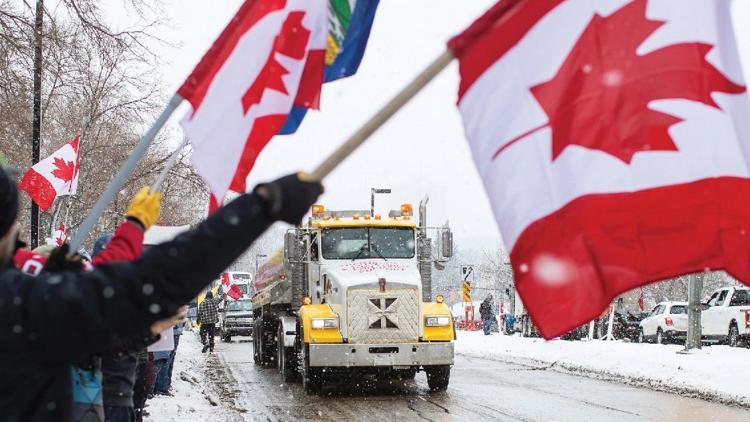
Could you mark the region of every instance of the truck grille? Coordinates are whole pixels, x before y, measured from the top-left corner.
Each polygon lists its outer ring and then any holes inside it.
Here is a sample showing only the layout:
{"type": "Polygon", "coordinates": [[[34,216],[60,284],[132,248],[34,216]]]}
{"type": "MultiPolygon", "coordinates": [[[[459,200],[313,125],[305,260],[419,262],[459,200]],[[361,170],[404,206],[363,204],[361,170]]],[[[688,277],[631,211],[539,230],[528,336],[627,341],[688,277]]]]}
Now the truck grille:
{"type": "Polygon", "coordinates": [[[419,335],[419,306],[418,289],[392,289],[382,292],[378,289],[348,289],[348,332],[349,342],[356,343],[417,342],[419,335]]]}

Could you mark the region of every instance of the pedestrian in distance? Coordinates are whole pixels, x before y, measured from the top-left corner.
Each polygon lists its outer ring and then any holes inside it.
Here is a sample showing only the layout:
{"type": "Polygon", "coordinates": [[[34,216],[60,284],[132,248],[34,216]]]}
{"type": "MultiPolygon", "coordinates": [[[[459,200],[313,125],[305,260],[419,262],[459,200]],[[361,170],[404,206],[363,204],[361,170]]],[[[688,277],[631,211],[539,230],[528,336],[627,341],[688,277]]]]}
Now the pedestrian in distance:
{"type": "Polygon", "coordinates": [[[199,306],[198,311],[198,322],[201,326],[200,331],[203,345],[202,353],[204,353],[208,350],[213,353],[214,347],[214,339],[216,324],[218,321],[218,306],[210,289],[206,294],[204,299],[199,306]]]}
{"type": "Polygon", "coordinates": [[[485,335],[490,335],[492,323],[495,319],[495,315],[492,306],[492,294],[488,294],[484,301],[480,305],[480,316],[482,320],[483,324],[483,331],[485,335]]]}
{"type": "MultiPolygon", "coordinates": [[[[276,220],[298,225],[322,191],[321,183],[304,181],[297,175],[287,176],[270,183],[257,186],[251,193],[244,194],[222,208],[190,231],[183,233],[174,240],[153,246],[136,261],[103,264],[88,272],[75,269],[53,272],[43,271],[36,277],[25,274],[13,266],[11,261],[18,242],[19,227],[17,222],[18,198],[15,182],[0,169],[0,352],[0,418],[6,422],[72,421],[71,365],[92,354],[104,353],[116,343],[116,338],[130,338],[148,329],[154,335],[181,321],[180,308],[194,297],[244,252],[276,220]],[[168,321],[166,327],[157,322],[168,321]]],[[[67,244],[58,253],[67,255],[67,244]]]]}

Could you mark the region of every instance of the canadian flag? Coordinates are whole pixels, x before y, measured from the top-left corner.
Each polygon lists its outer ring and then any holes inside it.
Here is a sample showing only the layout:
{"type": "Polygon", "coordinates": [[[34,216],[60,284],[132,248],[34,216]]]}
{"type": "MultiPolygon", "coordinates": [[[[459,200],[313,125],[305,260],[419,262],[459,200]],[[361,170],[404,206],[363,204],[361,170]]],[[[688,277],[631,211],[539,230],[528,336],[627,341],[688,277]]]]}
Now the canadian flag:
{"type": "Polygon", "coordinates": [[[80,162],[79,149],[79,139],[77,135],[73,140],[56,151],[50,156],[36,164],[26,172],[18,184],[18,188],[28,193],[31,198],[42,210],[47,211],[58,196],[73,195],[77,192],[80,162]]]}
{"type": "Polygon", "coordinates": [[[231,282],[230,278],[228,273],[224,272],[221,276],[222,291],[231,298],[235,300],[239,300],[243,295],[242,291],[235,283],[231,282]]]}
{"type": "Polygon", "coordinates": [[[475,162],[482,178],[512,262],[517,290],[545,339],[558,336],[598,316],[618,294],[651,282],[707,269],[724,269],[747,284],[750,278],[750,110],[732,26],[729,1],[611,0],[503,0],[448,45],[460,60],[459,107],[475,162]]]}
{"type": "Polygon", "coordinates": [[[67,229],[64,223],[61,223],[57,229],[53,232],[51,237],[47,239],[47,244],[53,246],[60,247],[66,241],[68,236],[67,229]]]}
{"type": "Polygon", "coordinates": [[[324,0],[247,0],[236,15],[179,90],[178,94],[192,104],[192,110],[181,123],[194,149],[193,165],[206,181],[215,198],[223,198],[228,190],[242,192],[246,191],[246,179],[261,151],[281,128],[294,105],[317,108],[324,72],[324,63],[328,22],[328,2],[324,0]]]}

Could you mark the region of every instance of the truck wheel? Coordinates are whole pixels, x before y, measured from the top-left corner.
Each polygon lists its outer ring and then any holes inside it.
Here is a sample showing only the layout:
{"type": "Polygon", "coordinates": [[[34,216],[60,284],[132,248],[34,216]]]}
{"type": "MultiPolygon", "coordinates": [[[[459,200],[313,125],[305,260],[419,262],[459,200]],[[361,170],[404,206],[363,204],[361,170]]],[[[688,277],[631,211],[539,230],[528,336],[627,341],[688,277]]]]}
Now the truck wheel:
{"type": "Polygon", "coordinates": [[[442,365],[440,366],[429,366],[425,368],[427,376],[428,385],[433,392],[444,391],[447,389],[449,383],[451,366],[447,365],[442,365]]]}
{"type": "Polygon", "coordinates": [[[728,345],[731,347],[737,347],[738,345],[739,335],[737,326],[735,324],[731,324],[729,328],[728,337],[728,345]]]}
{"type": "Polygon", "coordinates": [[[320,392],[322,387],[322,371],[318,368],[310,366],[309,355],[309,345],[304,344],[302,348],[303,354],[303,359],[302,384],[304,391],[308,394],[316,394],[320,392]]]}
{"type": "Polygon", "coordinates": [[[283,342],[284,336],[283,324],[279,323],[277,342],[277,356],[278,368],[284,382],[290,382],[294,380],[297,374],[296,369],[296,358],[294,355],[294,347],[285,347],[283,342]]]}
{"type": "Polygon", "coordinates": [[[231,341],[232,336],[230,334],[226,334],[224,337],[224,341],[228,343],[232,342],[231,341]]]}

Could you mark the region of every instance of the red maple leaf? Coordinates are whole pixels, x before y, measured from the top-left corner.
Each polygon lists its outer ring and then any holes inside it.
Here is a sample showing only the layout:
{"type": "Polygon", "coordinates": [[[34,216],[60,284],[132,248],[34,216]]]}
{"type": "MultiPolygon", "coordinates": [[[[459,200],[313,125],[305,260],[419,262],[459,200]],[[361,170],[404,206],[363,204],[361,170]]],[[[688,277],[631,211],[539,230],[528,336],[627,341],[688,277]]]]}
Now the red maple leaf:
{"type": "Polygon", "coordinates": [[[678,151],[668,131],[670,127],[683,120],[677,117],[647,108],[650,102],[663,99],[684,99],[699,102],[720,109],[710,95],[714,92],[737,94],[745,92],[746,88],[730,81],[705,58],[714,46],[703,43],[685,43],[670,45],[643,55],[636,54],[639,46],[665,22],[646,19],[647,0],[634,0],[608,17],[594,16],[555,76],[549,81],[533,87],[531,91],[549,117],[549,123],[533,130],[505,144],[497,151],[496,156],[511,144],[535,131],[548,126],[552,128],[552,159],[557,158],[568,145],[578,145],[589,149],[603,151],[629,164],[634,154],[643,151],[678,151]]]}
{"type": "Polygon", "coordinates": [[[51,174],[55,177],[67,183],[71,183],[75,176],[76,170],[76,166],[74,162],[70,161],[66,161],[60,158],[55,157],[53,163],[55,167],[51,174]]]}
{"type": "Polygon", "coordinates": [[[311,31],[305,28],[302,23],[306,12],[291,12],[282,26],[280,34],[275,39],[273,48],[266,63],[247,92],[242,97],[243,112],[247,113],[250,108],[261,101],[264,91],[268,89],[278,91],[288,96],[289,93],[282,78],[290,73],[276,58],[276,53],[298,60],[304,59],[311,31]]]}

